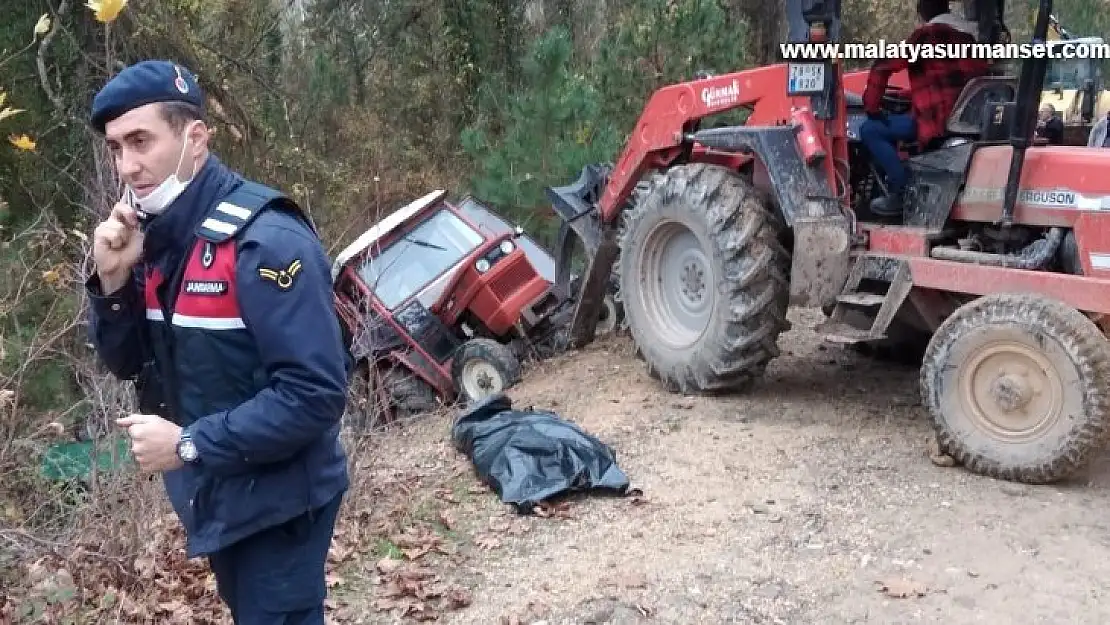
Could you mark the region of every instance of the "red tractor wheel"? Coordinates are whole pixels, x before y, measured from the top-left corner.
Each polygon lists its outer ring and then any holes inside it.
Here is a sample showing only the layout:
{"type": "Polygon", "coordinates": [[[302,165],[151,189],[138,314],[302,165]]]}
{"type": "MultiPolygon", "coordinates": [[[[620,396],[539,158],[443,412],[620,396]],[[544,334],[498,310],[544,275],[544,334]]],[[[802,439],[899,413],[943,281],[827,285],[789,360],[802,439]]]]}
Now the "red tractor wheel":
{"type": "Polygon", "coordinates": [[[1036,295],[998,294],[976,299],[957,309],[935,332],[925,353],[920,382],[923,401],[934,422],[939,449],[972,472],[1000,479],[1039,484],[1057,482],[1081,470],[1101,447],[1110,428],[1110,394],[1105,383],[1110,377],[1110,343],[1096,324],[1080,312],[1060,302],[1036,295]]]}
{"type": "Polygon", "coordinates": [[[767,199],[736,172],[714,165],[693,164],[674,167],[655,179],[648,189],[638,194],[623,234],[618,265],[621,296],[626,323],[649,370],[672,390],[707,392],[745,387],[760,377],[770,361],[778,355],[777,338],[788,326],[790,254],[781,242],[784,226],[767,199]]]}

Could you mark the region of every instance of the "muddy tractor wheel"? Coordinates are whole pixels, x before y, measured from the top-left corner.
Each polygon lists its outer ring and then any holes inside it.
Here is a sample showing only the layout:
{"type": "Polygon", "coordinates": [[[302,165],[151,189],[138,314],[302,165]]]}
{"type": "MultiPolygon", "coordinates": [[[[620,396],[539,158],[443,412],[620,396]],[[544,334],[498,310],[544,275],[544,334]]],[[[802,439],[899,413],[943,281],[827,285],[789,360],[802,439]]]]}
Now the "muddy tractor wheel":
{"type": "Polygon", "coordinates": [[[382,384],[392,404],[393,411],[400,418],[408,418],[432,411],[440,406],[435,389],[427,382],[411,372],[400,368],[390,368],[382,376],[382,384]]]}
{"type": "Polygon", "coordinates": [[[1096,325],[1081,313],[1057,301],[1034,295],[1002,294],[979,298],[958,308],[936,331],[925,353],[920,382],[923,401],[934,422],[939,449],[976,474],[1037,485],[1059,481],[1081,470],[1101,447],[1110,426],[1110,392],[1105,383],[1110,377],[1110,344],[1096,325]]]}
{"type": "Polygon", "coordinates": [[[709,392],[744,389],[761,376],[769,362],[778,355],[777,336],[788,327],[785,317],[788,310],[790,255],[780,242],[784,226],[762,194],[734,172],[716,165],[695,164],[673,167],[636,200],[623,234],[618,269],[625,320],[648,370],[670,390],[709,392]]]}
{"type": "Polygon", "coordinates": [[[519,382],[521,375],[521,367],[520,360],[510,347],[489,338],[476,338],[468,341],[460,347],[453,358],[452,367],[453,379],[462,399],[469,403],[506,390],[519,382]]]}

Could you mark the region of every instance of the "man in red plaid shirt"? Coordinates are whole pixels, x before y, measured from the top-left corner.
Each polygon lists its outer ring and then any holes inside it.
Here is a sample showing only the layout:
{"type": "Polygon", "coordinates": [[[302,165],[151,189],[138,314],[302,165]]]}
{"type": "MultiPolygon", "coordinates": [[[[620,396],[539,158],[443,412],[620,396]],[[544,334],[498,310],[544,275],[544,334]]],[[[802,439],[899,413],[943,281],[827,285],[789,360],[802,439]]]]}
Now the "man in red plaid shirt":
{"type": "MultiPolygon", "coordinates": [[[[901,218],[903,193],[907,182],[907,172],[899,157],[896,147],[898,141],[917,141],[923,149],[944,135],[946,121],[962,89],[969,80],[987,73],[991,64],[987,60],[967,58],[919,58],[913,63],[901,58],[879,60],[872,67],[863,100],[869,119],[861,126],[860,137],[878,167],[886,175],[889,196],[872,201],[871,210],[874,216],[883,219],[901,218]],[[911,89],[911,110],[908,114],[886,115],[881,110],[881,101],[890,75],[902,70],[908,70],[911,89]]],[[[905,40],[910,44],[936,45],[976,43],[977,25],[950,13],[947,0],[918,0],[917,13],[924,22],[905,40]]]]}

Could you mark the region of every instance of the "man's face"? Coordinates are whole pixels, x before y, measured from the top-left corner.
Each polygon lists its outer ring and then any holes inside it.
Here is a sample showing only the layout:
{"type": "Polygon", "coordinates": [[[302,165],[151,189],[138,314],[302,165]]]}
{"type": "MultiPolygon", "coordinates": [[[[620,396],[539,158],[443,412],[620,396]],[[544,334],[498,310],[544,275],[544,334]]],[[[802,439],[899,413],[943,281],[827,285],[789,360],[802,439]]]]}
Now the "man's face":
{"type": "Polygon", "coordinates": [[[176,170],[179,179],[184,180],[191,178],[195,165],[206,150],[207,142],[207,131],[203,124],[196,122],[178,132],[162,117],[159,103],[152,103],[132,110],[106,124],[105,136],[117,170],[123,182],[131,186],[139,198],[145,197],[176,170]],[[182,156],[183,144],[185,151],[182,156]]]}
{"type": "Polygon", "coordinates": [[[1043,106],[1040,110],[1040,117],[1041,121],[1048,121],[1052,116],[1052,109],[1043,106]]]}

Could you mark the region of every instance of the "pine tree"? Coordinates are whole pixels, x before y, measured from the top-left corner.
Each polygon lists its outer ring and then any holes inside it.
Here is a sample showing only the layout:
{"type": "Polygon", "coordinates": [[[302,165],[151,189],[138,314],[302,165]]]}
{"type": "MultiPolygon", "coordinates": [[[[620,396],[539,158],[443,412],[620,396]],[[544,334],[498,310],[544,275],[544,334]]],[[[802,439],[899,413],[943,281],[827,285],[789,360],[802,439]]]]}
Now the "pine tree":
{"type": "Polygon", "coordinates": [[[548,186],[565,184],[574,179],[585,164],[611,161],[620,147],[621,134],[601,116],[602,96],[585,75],[574,71],[572,42],[568,31],[556,27],[537,40],[521,65],[521,84],[511,93],[490,94],[488,105],[481,107],[491,113],[463,131],[462,142],[467,153],[475,159],[477,165],[472,187],[476,195],[497,206],[526,227],[543,236],[541,223],[553,216],[544,189],[548,186]],[[500,105],[494,96],[502,97],[500,105]]]}

